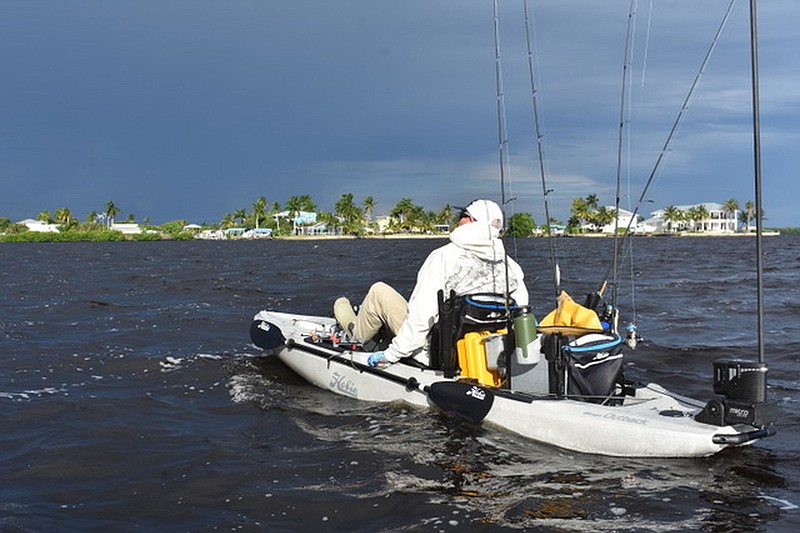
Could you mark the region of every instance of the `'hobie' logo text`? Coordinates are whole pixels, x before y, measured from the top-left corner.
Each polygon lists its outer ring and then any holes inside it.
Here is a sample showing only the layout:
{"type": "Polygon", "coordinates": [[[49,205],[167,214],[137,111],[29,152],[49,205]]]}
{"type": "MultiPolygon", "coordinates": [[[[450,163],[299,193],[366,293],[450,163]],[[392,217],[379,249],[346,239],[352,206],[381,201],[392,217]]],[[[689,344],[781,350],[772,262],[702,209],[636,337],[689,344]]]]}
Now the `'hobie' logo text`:
{"type": "Polygon", "coordinates": [[[482,401],[485,400],[486,395],[486,391],[476,386],[474,386],[467,391],[466,395],[482,401]]]}
{"type": "Polygon", "coordinates": [[[358,390],[353,382],[336,372],[332,376],[329,385],[330,388],[352,397],[357,398],[358,396],[358,390]]]}

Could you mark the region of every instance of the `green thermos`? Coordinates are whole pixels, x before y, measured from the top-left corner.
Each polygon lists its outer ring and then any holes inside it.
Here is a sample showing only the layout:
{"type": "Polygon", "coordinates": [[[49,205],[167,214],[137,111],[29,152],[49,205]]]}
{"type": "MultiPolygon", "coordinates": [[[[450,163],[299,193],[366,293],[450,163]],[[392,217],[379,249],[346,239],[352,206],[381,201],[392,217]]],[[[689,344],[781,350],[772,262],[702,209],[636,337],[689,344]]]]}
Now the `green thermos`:
{"type": "Polygon", "coordinates": [[[521,306],[516,311],[516,315],[514,319],[515,353],[517,363],[524,365],[532,365],[538,363],[541,356],[539,339],[536,330],[536,320],[531,311],[529,306],[521,306]]]}

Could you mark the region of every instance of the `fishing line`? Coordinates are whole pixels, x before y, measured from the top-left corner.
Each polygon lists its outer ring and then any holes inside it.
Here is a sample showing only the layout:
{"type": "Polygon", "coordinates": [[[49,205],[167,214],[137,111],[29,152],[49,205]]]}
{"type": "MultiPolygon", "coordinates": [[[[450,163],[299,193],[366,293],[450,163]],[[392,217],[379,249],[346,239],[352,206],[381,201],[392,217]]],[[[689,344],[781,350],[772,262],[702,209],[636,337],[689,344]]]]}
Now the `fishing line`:
{"type": "Polygon", "coordinates": [[[534,64],[534,56],[532,44],[531,17],[532,12],[528,5],[528,0],[523,1],[528,67],[537,151],[539,164],[539,171],[542,188],[542,197],[544,206],[545,220],[550,255],[553,266],[556,306],[561,289],[560,269],[556,244],[552,234],[549,208],[548,195],[553,190],[548,188],[546,177],[543,136],[540,124],[540,115],[538,107],[538,94],[534,64]]]}
{"type": "MultiPolygon", "coordinates": [[[[631,63],[637,4],[636,0],[630,0],[622,74],[619,116],[619,125],[617,151],[617,161],[615,187],[614,242],[612,261],[612,292],[611,301],[615,308],[617,303],[619,248],[616,242],[620,239],[619,230],[619,221],[621,178],[623,163],[623,148],[625,144],[625,126],[628,121],[626,117],[626,111],[629,111],[629,100],[628,96],[631,77],[631,63]]],[[[603,293],[598,290],[598,294],[602,297],[603,293]]]]}
{"type": "MultiPolygon", "coordinates": [[[[505,215],[507,202],[506,197],[506,174],[509,165],[508,158],[508,148],[504,93],[500,46],[499,9],[498,0],[493,0],[493,18],[495,65],[496,97],[496,105],[498,134],[499,161],[501,204],[501,209],[505,225],[507,220],[505,215]]],[[[504,252],[505,286],[505,296],[506,306],[508,309],[511,293],[510,288],[508,255],[504,252]]]]}
{"type": "MultiPolygon", "coordinates": [[[[730,16],[736,0],[731,0],[720,24],[696,74],[669,132],[660,152],[644,186],[627,225],[621,239],[615,239],[615,245],[614,258],[618,255],[622,245],[631,234],[631,227],[639,212],[647,194],[668,151],[679,126],[683,119],[688,108],[688,104],[698,85],[700,78],[704,72],[730,16]]],[[[603,278],[604,282],[616,265],[616,261],[608,267],[603,278]]]]}

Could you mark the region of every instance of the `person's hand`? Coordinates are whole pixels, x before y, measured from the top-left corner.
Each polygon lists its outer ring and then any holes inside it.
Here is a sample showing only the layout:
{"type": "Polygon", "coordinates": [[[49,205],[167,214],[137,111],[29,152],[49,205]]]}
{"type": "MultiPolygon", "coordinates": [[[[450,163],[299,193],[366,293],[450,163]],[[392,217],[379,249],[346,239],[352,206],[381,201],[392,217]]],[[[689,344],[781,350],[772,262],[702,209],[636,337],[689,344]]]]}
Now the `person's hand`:
{"type": "Polygon", "coordinates": [[[384,353],[385,352],[379,351],[381,352],[376,352],[370,355],[367,362],[370,367],[386,366],[389,362],[384,353]]]}

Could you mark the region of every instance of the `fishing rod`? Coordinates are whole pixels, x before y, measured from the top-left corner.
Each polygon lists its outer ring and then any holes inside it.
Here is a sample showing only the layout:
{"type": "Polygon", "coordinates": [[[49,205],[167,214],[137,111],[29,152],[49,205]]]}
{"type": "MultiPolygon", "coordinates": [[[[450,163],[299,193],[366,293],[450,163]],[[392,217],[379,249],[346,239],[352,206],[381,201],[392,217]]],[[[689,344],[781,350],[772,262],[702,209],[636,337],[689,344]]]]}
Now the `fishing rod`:
{"type": "MultiPolygon", "coordinates": [[[[619,238],[615,239],[613,256],[618,257],[624,243],[631,234],[631,227],[639,212],[647,194],[668,152],[679,126],[687,111],[689,102],[699,83],[700,78],[704,72],[730,16],[736,0],[731,0],[720,24],[714,36],[680,108],[653,167],[643,188],[627,225],[619,238]]],[[[607,285],[607,279],[611,273],[612,269],[617,267],[615,261],[606,269],[597,292],[607,285]]]]}
{"type": "MultiPolygon", "coordinates": [[[[497,126],[499,157],[500,186],[501,200],[500,206],[504,225],[507,221],[506,212],[506,190],[505,177],[508,164],[508,148],[504,94],[500,42],[499,8],[497,0],[493,0],[493,29],[495,64],[495,77],[497,126]]],[[[507,319],[507,331],[513,331],[513,320],[511,310],[511,295],[508,254],[503,246],[503,257],[505,284],[505,292],[504,303],[507,319]]],[[[510,368],[510,352],[506,355],[508,359],[506,368],[510,368]]]]}
{"type": "MultiPolygon", "coordinates": [[[[508,138],[506,122],[505,96],[503,80],[500,35],[499,6],[497,0],[493,0],[493,18],[494,40],[495,66],[496,96],[497,129],[498,139],[500,175],[501,210],[505,224],[508,219],[506,215],[506,206],[516,198],[507,198],[506,192],[507,176],[510,171],[510,166],[508,150],[508,138]]],[[[504,252],[505,283],[506,305],[510,300],[510,289],[508,255],[504,252]]]]}
{"type": "MultiPolygon", "coordinates": [[[[620,208],[622,163],[625,126],[625,115],[628,104],[628,94],[627,90],[630,78],[637,0],[630,0],[626,38],[622,74],[619,113],[619,128],[617,148],[617,159],[615,191],[615,213],[619,213],[620,208]]],[[[615,244],[613,249],[611,270],[613,275],[611,304],[616,308],[619,252],[619,248],[616,243],[619,239],[619,216],[615,216],[614,233],[615,244]]],[[[602,292],[598,291],[598,296],[602,298],[607,284],[601,284],[602,292]]]]}
{"type": "Polygon", "coordinates": [[[548,189],[544,164],[543,134],[541,133],[540,116],[538,106],[538,94],[533,58],[531,23],[530,11],[528,5],[528,0],[524,0],[523,4],[528,67],[535,132],[541,185],[545,216],[545,223],[551,260],[554,267],[554,282],[556,305],[561,291],[560,269],[557,250],[552,233],[548,196],[552,189],[548,189]]]}

